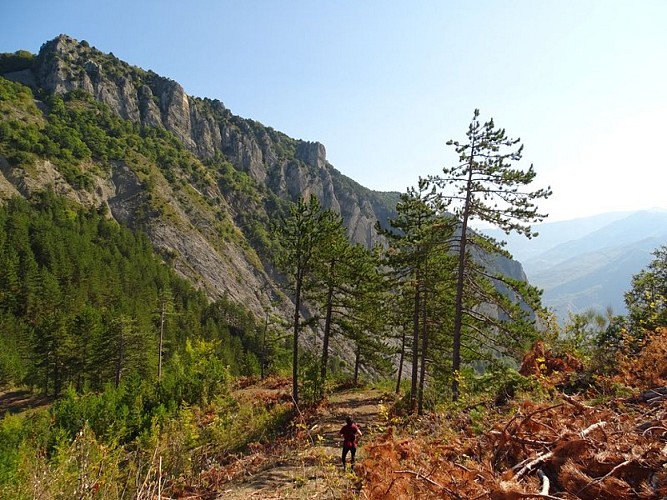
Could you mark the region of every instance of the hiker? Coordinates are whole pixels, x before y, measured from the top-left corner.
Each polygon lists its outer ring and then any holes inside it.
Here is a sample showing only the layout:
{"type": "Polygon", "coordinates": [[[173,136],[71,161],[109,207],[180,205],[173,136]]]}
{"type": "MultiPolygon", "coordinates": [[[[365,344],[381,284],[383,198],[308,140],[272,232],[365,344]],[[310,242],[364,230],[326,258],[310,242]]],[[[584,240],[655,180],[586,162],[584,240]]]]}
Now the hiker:
{"type": "Polygon", "coordinates": [[[354,467],[355,458],[357,442],[357,436],[363,435],[360,429],[349,415],[346,419],[346,425],[342,427],[339,433],[343,438],[342,461],[344,471],[346,467],[346,457],[349,451],[350,452],[351,458],[351,467],[354,467]]]}

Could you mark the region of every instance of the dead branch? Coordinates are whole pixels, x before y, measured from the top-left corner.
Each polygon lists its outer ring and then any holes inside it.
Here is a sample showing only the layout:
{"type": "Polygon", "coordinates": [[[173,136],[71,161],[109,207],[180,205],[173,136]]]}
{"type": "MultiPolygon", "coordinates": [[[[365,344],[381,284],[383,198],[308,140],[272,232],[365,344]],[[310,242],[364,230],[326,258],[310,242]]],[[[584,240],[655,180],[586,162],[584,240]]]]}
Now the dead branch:
{"type": "Polygon", "coordinates": [[[655,430],[661,430],[667,432],[667,428],[662,426],[653,426],[644,430],[642,434],[644,436],[649,432],[655,430]]]}
{"type": "Polygon", "coordinates": [[[547,495],[549,494],[550,486],[550,481],[548,477],[543,471],[538,469],[537,472],[538,477],[541,479],[542,483],[542,487],[540,491],[541,496],[542,495],[547,495]]]}
{"type": "Polygon", "coordinates": [[[663,399],[667,399],[667,386],[664,387],[656,388],[645,391],[636,396],[629,398],[628,401],[632,403],[653,403],[659,401],[663,399]]]}
{"type": "Polygon", "coordinates": [[[538,446],[553,446],[557,441],[545,441],[533,440],[526,438],[522,438],[510,435],[510,439],[518,443],[527,445],[538,446]]]}
{"type": "MultiPolygon", "coordinates": [[[[553,409],[563,406],[562,403],[561,403],[547,407],[538,409],[526,415],[522,421],[521,425],[522,425],[530,419],[530,418],[539,413],[545,412],[550,410],[553,409]]],[[[535,422],[537,423],[552,430],[553,430],[551,427],[541,422],[535,422]]]]}
{"type": "MultiPolygon", "coordinates": [[[[514,479],[517,480],[530,471],[538,464],[548,460],[553,457],[553,451],[549,451],[541,454],[526,463],[526,460],[514,467],[516,468],[525,463],[519,472],[516,473],[514,479]]],[[[597,429],[604,427],[607,423],[605,420],[592,425],[580,432],[580,436],[584,438],[589,434],[597,429]]]]}
{"type": "Polygon", "coordinates": [[[470,469],[459,463],[455,462],[454,461],[453,465],[460,468],[469,473],[472,472],[470,469]]]}
{"type": "Polygon", "coordinates": [[[585,430],[581,431],[580,435],[583,439],[584,438],[589,434],[597,429],[604,427],[607,423],[606,421],[601,421],[592,425],[585,429],[585,430]]]}
{"type": "Polygon", "coordinates": [[[587,484],[579,490],[578,490],[576,494],[577,496],[588,487],[603,481],[608,477],[613,476],[615,472],[624,467],[630,464],[633,460],[627,460],[620,463],[611,469],[612,470],[603,476],[592,481],[587,484]]]}
{"type": "Polygon", "coordinates": [[[546,494],[530,494],[526,493],[521,495],[521,498],[541,498],[553,500],[562,500],[562,498],[546,494]]]}
{"type": "Polygon", "coordinates": [[[389,485],[389,486],[384,493],[385,498],[387,496],[389,492],[392,488],[396,480],[394,477],[389,485]]]}
{"type": "MultiPolygon", "coordinates": [[[[515,414],[508,422],[501,433],[497,431],[495,433],[500,434],[503,438],[507,437],[516,442],[523,444],[547,446],[554,443],[550,443],[530,442],[526,439],[513,436],[509,431],[510,426],[518,420],[520,414],[515,414]]],[[[535,415],[541,413],[563,406],[564,404],[560,403],[544,408],[540,408],[525,415],[518,426],[519,428],[535,415]]],[[[503,442],[495,449],[493,457],[493,464],[497,461],[503,442]]],[[[555,432],[551,427],[538,421],[537,423],[555,432]]],[[[513,469],[519,468],[525,461],[520,464],[514,466],[513,469]]]]}
{"type": "Polygon", "coordinates": [[[566,394],[561,394],[561,398],[572,405],[581,410],[584,411],[593,409],[593,407],[584,404],[578,401],[574,398],[566,394]]]}
{"type": "Polygon", "coordinates": [[[528,459],[523,461],[521,464],[528,462],[515,474],[514,479],[517,480],[519,479],[537,465],[549,459],[554,455],[553,451],[549,451],[541,454],[531,460],[527,461],[528,459]]]}
{"type": "Polygon", "coordinates": [[[313,438],[310,430],[306,427],[305,426],[306,419],[301,410],[293,395],[291,395],[291,398],[294,405],[297,410],[298,413],[301,421],[304,422],[304,427],[313,447],[315,444],[315,442],[313,438]]]}
{"type": "MultiPolygon", "coordinates": [[[[546,494],[536,493],[528,493],[512,491],[510,492],[503,492],[501,498],[504,500],[519,500],[525,498],[541,498],[553,500],[562,500],[562,498],[546,494]]],[[[483,497],[488,495],[488,493],[485,493],[472,500],[478,500],[483,497]]]]}
{"type": "Polygon", "coordinates": [[[441,489],[445,488],[444,487],[438,483],[423,475],[421,472],[409,470],[396,470],[392,473],[399,474],[411,474],[416,476],[417,478],[422,479],[431,484],[441,489]]]}

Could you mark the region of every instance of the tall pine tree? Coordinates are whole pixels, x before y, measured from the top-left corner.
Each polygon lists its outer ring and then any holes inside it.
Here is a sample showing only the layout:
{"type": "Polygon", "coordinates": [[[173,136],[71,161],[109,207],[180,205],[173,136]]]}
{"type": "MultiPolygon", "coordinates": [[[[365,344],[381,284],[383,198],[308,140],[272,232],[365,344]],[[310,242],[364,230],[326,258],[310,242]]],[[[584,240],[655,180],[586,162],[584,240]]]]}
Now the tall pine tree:
{"type": "MultiPolygon", "coordinates": [[[[469,255],[472,247],[477,247],[488,254],[495,252],[505,253],[499,243],[480,234],[469,232],[469,223],[474,219],[493,225],[508,233],[515,231],[530,238],[536,235],[529,224],[542,221],[545,215],[539,213],[534,200],[546,198],[552,194],[550,188],[529,191],[525,188],[534,181],[536,174],[532,165],[526,171],[511,167],[512,163],[521,160],[523,148],[519,139],[509,139],[504,129],[496,128],[493,119],[481,124],[479,120],[479,110],[476,109],[467,132],[467,141],[461,142],[450,140],[447,144],[452,145],[459,156],[459,163],[449,168],[445,167],[442,175],[429,177],[430,184],[440,189],[440,195],[460,223],[458,243],[458,266],[456,276],[455,319],[453,337],[452,368],[452,396],[454,400],[458,399],[462,338],[464,327],[464,315],[471,317],[475,323],[484,322],[489,319],[473,307],[466,306],[466,283],[482,283],[477,289],[486,300],[497,299],[505,314],[513,315],[517,322],[522,322],[520,307],[511,309],[512,303],[502,300],[501,294],[492,294],[492,287],[486,286],[490,281],[501,282],[521,295],[531,307],[536,307],[536,292],[520,283],[497,276],[490,276],[484,267],[476,265],[469,255]]],[[[491,322],[493,328],[505,328],[512,322],[491,322]]]]}

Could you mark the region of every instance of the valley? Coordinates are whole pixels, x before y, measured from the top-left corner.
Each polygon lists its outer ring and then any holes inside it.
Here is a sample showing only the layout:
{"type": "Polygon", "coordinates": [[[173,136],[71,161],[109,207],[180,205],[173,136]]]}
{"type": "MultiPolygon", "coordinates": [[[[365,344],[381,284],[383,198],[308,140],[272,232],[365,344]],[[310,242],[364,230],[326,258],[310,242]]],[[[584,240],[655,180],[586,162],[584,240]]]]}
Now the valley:
{"type": "Polygon", "coordinates": [[[489,231],[490,235],[507,241],[507,249],[522,265],[530,282],[544,290],[543,302],[546,307],[553,309],[562,321],[567,320],[569,313],[582,313],[591,309],[599,313],[626,314],[624,295],[631,287],[632,277],[646,267],[652,259],[652,252],[667,243],[667,211],[657,209],[652,211],[622,212],[560,222],[538,224],[535,228],[540,235],[530,240],[514,235],[507,236],[499,232],[489,231]]]}

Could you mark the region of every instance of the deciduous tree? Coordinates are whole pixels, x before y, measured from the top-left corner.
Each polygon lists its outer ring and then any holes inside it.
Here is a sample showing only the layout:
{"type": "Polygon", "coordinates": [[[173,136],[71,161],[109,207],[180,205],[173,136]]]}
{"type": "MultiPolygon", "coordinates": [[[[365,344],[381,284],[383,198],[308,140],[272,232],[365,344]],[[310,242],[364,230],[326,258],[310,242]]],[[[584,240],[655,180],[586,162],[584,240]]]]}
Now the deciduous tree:
{"type": "Polygon", "coordinates": [[[630,324],[634,334],[642,337],[641,330],[654,330],[657,326],[667,326],[667,246],[662,246],[653,252],[654,258],[646,268],[633,277],[631,288],[625,295],[625,301],[629,314],[630,324]]]}

